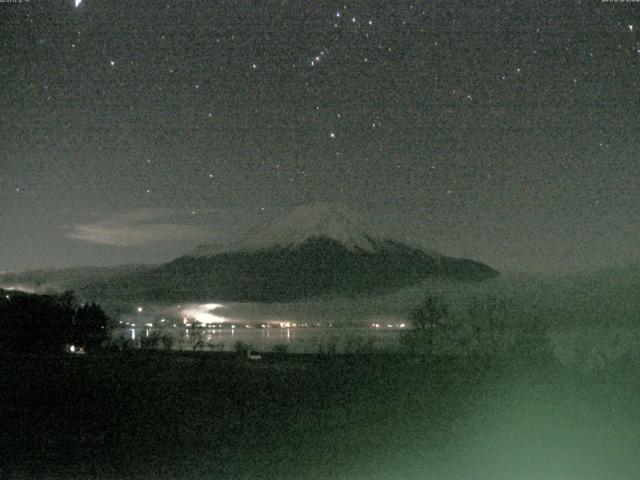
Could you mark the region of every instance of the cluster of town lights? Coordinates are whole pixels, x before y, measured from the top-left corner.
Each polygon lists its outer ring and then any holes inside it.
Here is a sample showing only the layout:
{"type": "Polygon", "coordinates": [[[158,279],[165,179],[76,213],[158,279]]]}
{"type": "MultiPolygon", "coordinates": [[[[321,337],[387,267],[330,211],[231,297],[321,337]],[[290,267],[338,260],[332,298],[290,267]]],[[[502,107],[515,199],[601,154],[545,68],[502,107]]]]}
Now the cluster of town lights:
{"type": "MultiPolygon", "coordinates": [[[[229,329],[244,328],[248,329],[255,328],[260,328],[264,329],[275,328],[289,329],[294,328],[325,327],[333,328],[333,324],[298,322],[276,320],[263,323],[252,324],[236,321],[216,314],[213,312],[225,306],[221,304],[209,303],[185,307],[178,305],[181,321],[173,322],[169,321],[170,325],[175,328],[181,326],[185,328],[199,327],[217,329],[231,328],[229,329]]],[[[376,329],[403,329],[408,326],[404,323],[374,322],[369,324],[369,328],[376,329]]],[[[160,320],[152,322],[147,321],[144,325],[145,328],[163,327],[167,325],[167,318],[161,318],[160,320]]],[[[126,322],[121,320],[119,324],[126,324],[127,327],[136,327],[136,323],[126,322]]],[[[143,306],[137,306],[135,310],[139,314],[145,311],[143,306]]]]}

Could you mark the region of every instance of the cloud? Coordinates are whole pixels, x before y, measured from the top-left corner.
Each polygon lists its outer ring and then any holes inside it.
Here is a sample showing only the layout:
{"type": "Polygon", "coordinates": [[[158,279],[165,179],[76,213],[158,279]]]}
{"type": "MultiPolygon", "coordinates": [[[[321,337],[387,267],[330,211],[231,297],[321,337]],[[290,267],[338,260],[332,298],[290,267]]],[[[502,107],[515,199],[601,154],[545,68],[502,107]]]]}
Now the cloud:
{"type": "Polygon", "coordinates": [[[167,209],[135,209],[105,218],[89,222],[72,224],[66,237],[89,243],[112,246],[125,247],[133,247],[161,243],[172,243],[184,241],[209,241],[219,239],[219,234],[210,226],[185,223],[187,212],[167,209]]]}

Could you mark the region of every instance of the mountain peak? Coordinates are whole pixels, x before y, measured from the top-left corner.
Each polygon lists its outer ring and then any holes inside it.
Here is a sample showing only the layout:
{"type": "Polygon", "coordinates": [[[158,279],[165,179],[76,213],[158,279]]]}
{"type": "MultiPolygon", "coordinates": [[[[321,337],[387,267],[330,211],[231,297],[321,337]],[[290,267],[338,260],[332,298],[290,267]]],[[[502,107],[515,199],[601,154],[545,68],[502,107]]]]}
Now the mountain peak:
{"type": "Polygon", "coordinates": [[[296,207],[286,215],[277,218],[264,230],[258,234],[250,237],[242,245],[243,249],[260,249],[274,247],[286,247],[302,243],[310,238],[319,237],[324,237],[337,241],[349,249],[353,250],[374,251],[383,240],[382,236],[358,214],[343,205],[336,203],[315,202],[296,207]]]}

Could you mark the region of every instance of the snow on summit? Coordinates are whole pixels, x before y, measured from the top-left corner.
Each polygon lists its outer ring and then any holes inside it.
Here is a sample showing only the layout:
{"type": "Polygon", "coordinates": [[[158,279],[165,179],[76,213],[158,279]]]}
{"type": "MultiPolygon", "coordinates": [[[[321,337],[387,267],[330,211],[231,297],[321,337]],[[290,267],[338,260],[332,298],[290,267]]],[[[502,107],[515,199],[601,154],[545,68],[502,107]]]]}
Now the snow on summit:
{"type": "Polygon", "coordinates": [[[374,251],[380,243],[384,241],[369,225],[356,214],[340,204],[317,202],[300,206],[291,211],[288,215],[275,219],[266,230],[244,242],[242,246],[246,249],[259,249],[277,246],[282,247],[299,244],[310,238],[317,237],[326,237],[339,242],[344,246],[352,250],[374,251]]]}
{"type": "Polygon", "coordinates": [[[237,244],[224,247],[217,245],[204,245],[194,251],[192,255],[201,256],[211,256],[219,253],[231,251],[261,250],[276,247],[285,247],[300,244],[311,238],[318,237],[324,237],[337,241],[350,250],[374,251],[380,248],[386,241],[382,235],[353,211],[342,205],[335,203],[315,202],[296,207],[286,215],[275,218],[267,228],[246,238],[237,244]]]}

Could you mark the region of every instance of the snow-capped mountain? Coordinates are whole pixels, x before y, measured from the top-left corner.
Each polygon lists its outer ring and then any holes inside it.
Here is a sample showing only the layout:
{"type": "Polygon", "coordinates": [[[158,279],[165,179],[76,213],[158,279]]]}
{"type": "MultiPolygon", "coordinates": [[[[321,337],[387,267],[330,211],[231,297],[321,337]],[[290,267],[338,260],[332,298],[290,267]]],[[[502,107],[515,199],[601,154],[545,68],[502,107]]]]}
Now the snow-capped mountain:
{"type": "Polygon", "coordinates": [[[326,203],[314,203],[297,207],[286,216],[276,219],[265,231],[246,240],[243,245],[243,249],[254,250],[276,247],[288,247],[302,243],[310,238],[323,237],[336,241],[349,250],[373,252],[379,249],[382,243],[379,234],[353,212],[338,204],[326,203]]]}
{"type": "MultiPolygon", "coordinates": [[[[267,227],[249,235],[234,245],[207,245],[165,264],[124,270],[100,271],[88,276],[64,273],[64,288],[73,287],[84,299],[102,302],[153,301],[157,302],[220,301],[282,302],[332,295],[345,296],[380,293],[417,284],[431,278],[459,281],[479,281],[496,276],[498,272],[484,264],[471,260],[448,257],[429,250],[390,239],[380,233],[358,215],[337,204],[314,203],[293,209],[290,213],[276,219],[267,227]]],[[[55,277],[53,273],[40,280],[39,284],[50,284],[55,277]]]]}
{"type": "Polygon", "coordinates": [[[234,245],[220,246],[204,246],[180,258],[122,282],[114,281],[89,285],[85,290],[91,299],[106,295],[110,297],[128,295],[149,300],[182,301],[186,300],[281,302],[328,295],[358,295],[368,293],[379,293],[415,284],[432,277],[455,280],[476,281],[495,276],[499,273],[484,264],[470,260],[447,257],[425,249],[389,239],[382,235],[356,214],[341,206],[329,203],[314,203],[293,209],[290,213],[274,220],[268,227],[250,235],[234,245]]]}
{"type": "MultiPolygon", "coordinates": [[[[377,252],[396,249],[402,244],[392,240],[353,211],[338,203],[324,202],[315,202],[299,206],[283,216],[275,218],[267,228],[251,233],[234,245],[224,245],[216,244],[200,246],[188,255],[208,257],[226,252],[241,251],[246,252],[273,249],[283,249],[292,248],[314,238],[325,238],[336,242],[348,250],[354,252],[377,252]]],[[[434,256],[439,256],[436,252],[424,250],[434,256]]],[[[409,248],[421,248],[415,245],[409,248]]]]}

